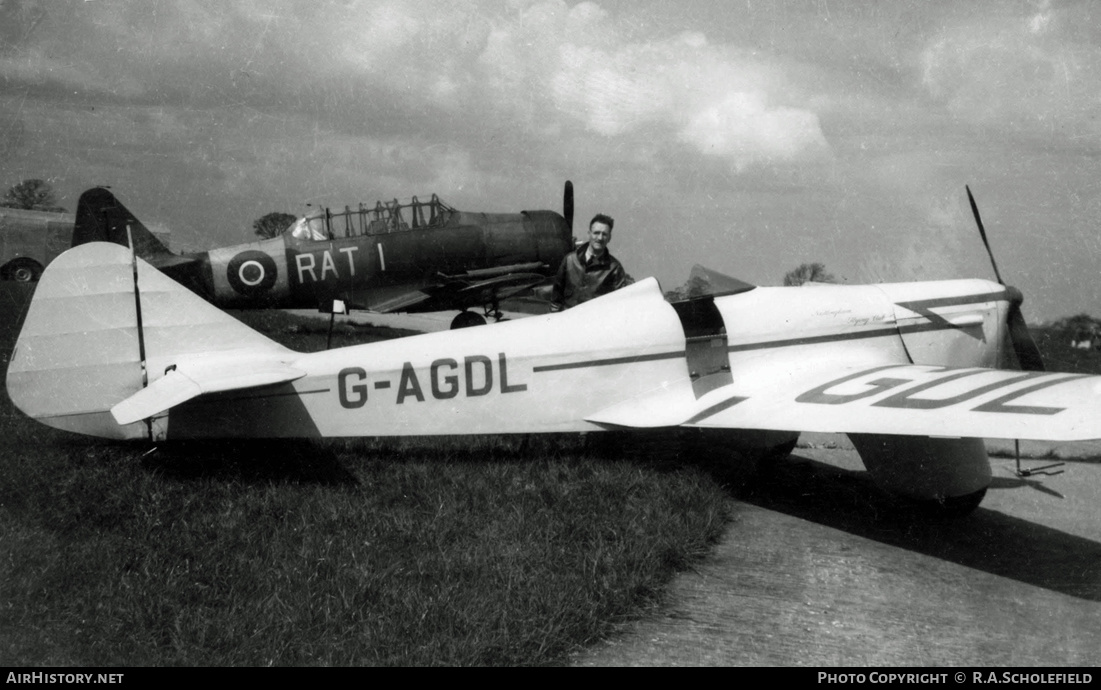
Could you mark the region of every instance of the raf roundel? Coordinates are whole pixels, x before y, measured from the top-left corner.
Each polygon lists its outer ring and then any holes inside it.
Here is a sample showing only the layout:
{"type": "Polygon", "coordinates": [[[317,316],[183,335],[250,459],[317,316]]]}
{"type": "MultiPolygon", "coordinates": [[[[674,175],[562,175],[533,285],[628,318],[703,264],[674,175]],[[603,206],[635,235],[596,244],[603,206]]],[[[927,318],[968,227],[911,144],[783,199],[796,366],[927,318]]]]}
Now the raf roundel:
{"type": "Polygon", "coordinates": [[[275,261],[266,253],[256,250],[248,250],[238,254],[229,261],[227,267],[227,277],[228,281],[235,291],[242,295],[249,297],[255,297],[267,293],[274,285],[277,279],[277,267],[275,261]]]}

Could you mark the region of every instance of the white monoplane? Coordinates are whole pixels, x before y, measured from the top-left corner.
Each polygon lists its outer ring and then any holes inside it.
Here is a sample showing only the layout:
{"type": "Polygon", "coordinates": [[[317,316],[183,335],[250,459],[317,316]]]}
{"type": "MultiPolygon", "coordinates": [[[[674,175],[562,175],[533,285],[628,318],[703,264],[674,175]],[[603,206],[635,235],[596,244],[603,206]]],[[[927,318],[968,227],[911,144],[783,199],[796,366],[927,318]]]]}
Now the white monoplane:
{"type": "Polygon", "coordinates": [[[668,303],[652,278],[562,313],[308,354],[293,352],[231,318],[115,243],[92,243],[71,249],[48,266],[37,288],[7,373],[10,399],[27,415],[53,427],[107,438],[160,440],[243,437],[321,437],[568,432],[667,427],[718,428],[758,449],[790,449],[801,431],[848,433],[875,481],[892,492],[968,510],[978,505],[992,477],[982,438],[1068,441],[1101,438],[1101,377],[1044,372],[1020,313],[1021,293],[998,282],[977,279],[856,286],[755,287],[736,283],[727,293],[668,303]]]}

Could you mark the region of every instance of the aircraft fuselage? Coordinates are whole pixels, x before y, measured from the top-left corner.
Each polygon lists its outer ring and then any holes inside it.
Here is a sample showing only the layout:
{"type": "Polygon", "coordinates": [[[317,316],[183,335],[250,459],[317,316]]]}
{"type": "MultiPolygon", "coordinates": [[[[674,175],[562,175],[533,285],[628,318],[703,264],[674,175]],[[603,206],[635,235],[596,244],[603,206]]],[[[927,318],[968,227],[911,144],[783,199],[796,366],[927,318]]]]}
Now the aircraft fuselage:
{"type": "MultiPolygon", "coordinates": [[[[355,235],[321,240],[297,239],[289,233],[271,239],[189,255],[201,263],[199,284],[190,286],[210,301],[225,308],[278,307],[282,308],[326,306],[333,298],[342,298],[360,308],[372,309],[398,295],[480,272],[485,277],[492,277],[494,270],[545,276],[551,275],[573,243],[564,219],[555,212],[541,211],[516,214],[484,214],[460,213],[457,221],[441,227],[402,230],[388,233],[355,235]]],[[[422,311],[451,308],[445,303],[431,300],[415,308],[422,311]]]]}
{"type": "Polygon", "coordinates": [[[953,367],[993,367],[1008,356],[999,324],[1007,304],[1005,288],[984,280],[853,287],[762,288],[713,300],[713,314],[663,301],[658,289],[608,296],[569,311],[497,324],[491,332],[451,331],[300,356],[292,363],[308,376],[272,390],[270,395],[212,396],[187,403],[171,411],[168,437],[257,435],[328,436],[585,431],[603,428],[584,417],[617,403],[653,392],[655,387],[680,388],[690,401],[730,383],[757,386],[760,375],[775,376],[775,362],[842,366],[849,362],[871,369],[878,364],[950,362],[953,367]],[[936,307],[935,320],[898,305],[919,296],[936,307]],[[286,421],[271,426],[273,417],[286,421]]]}

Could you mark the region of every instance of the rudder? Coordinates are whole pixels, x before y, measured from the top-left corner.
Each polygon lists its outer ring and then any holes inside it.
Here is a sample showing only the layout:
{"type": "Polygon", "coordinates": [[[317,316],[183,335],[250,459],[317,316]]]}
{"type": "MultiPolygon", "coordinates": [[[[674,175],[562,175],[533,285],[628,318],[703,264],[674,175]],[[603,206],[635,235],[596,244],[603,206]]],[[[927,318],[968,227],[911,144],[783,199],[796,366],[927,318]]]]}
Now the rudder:
{"type": "Polygon", "coordinates": [[[71,249],[50,263],[39,282],[10,362],[7,379],[8,393],[14,404],[30,417],[56,428],[108,438],[144,438],[151,435],[146,423],[117,424],[110,413],[112,407],[136,393],[183,357],[202,357],[215,353],[236,353],[249,358],[292,358],[295,354],[215,308],[142,260],[134,261],[130,250],[110,243],[94,242],[71,249]],[[134,287],[135,264],[141,300],[136,299],[134,287]]]}
{"type": "Polygon", "coordinates": [[[145,259],[172,254],[168,248],[154,235],[105,187],[95,187],[85,191],[79,197],[72,239],[72,247],[94,242],[111,242],[128,248],[132,238],[137,255],[145,259]]]}

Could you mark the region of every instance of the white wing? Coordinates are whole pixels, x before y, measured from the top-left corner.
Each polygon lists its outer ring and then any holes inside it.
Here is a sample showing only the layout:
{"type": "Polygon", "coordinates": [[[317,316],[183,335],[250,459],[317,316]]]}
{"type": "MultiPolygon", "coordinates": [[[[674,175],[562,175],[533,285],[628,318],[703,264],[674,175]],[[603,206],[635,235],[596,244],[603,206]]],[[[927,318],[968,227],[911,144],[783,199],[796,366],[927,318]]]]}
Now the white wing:
{"type": "Polygon", "coordinates": [[[771,377],[755,375],[753,383],[734,382],[694,400],[684,386],[626,402],[587,417],[592,422],[626,427],[678,425],[704,427],[962,437],[1004,438],[1067,441],[1101,438],[1101,377],[1061,373],[1024,372],[988,369],[889,364],[880,366],[812,369],[792,376],[786,371],[771,377]]]}

